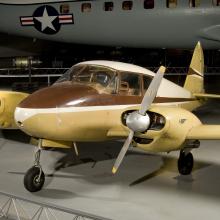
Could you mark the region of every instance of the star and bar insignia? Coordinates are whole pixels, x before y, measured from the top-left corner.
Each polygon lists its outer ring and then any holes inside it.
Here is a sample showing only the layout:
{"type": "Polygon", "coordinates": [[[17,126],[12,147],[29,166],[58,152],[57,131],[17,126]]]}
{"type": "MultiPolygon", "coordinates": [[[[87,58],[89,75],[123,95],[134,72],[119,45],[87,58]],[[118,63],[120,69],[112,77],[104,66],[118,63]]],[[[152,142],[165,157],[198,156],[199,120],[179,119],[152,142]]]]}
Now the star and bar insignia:
{"type": "Polygon", "coordinates": [[[39,7],[34,11],[33,16],[24,16],[20,17],[20,21],[22,26],[33,26],[39,31],[42,33],[47,34],[54,34],[58,33],[61,27],[61,25],[70,24],[74,24],[74,21],[73,14],[59,14],[57,10],[53,7],[48,5],[44,5],[39,7]]]}

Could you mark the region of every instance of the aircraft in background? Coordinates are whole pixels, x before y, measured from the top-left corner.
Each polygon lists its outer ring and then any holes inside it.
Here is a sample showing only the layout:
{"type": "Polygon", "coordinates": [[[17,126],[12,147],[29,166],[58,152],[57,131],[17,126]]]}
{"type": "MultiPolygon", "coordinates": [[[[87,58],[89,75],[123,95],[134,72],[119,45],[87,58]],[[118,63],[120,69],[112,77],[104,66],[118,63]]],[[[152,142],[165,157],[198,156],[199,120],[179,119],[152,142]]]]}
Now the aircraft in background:
{"type": "Polygon", "coordinates": [[[220,95],[207,94],[204,92],[203,81],[204,62],[203,53],[200,43],[198,43],[194,52],[184,87],[179,86],[163,78],[165,67],[161,66],[156,74],[144,68],[130,64],[108,61],[87,61],[75,65],[64,74],[54,85],[40,90],[26,97],[16,108],[14,115],[15,121],[20,129],[35,139],[38,143],[34,166],[29,169],[25,175],[24,180],[25,188],[32,193],[41,190],[44,184],[45,176],[40,163],[40,155],[43,147],[73,148],[78,149],[74,142],[100,141],[127,138],[111,172],[116,173],[130,145],[151,152],[161,152],[180,151],[178,166],[180,174],[186,175],[192,172],[194,158],[190,150],[199,147],[199,139],[220,139],[220,125],[204,125],[191,111],[204,104],[207,98],[220,98],[220,95]]]}
{"type": "Polygon", "coordinates": [[[192,48],[199,39],[206,49],[220,49],[220,27],[219,20],[220,12],[219,7],[220,3],[219,0],[209,0],[205,1],[195,0],[184,1],[170,0],[163,1],[157,0],[143,0],[139,1],[129,0],[124,1],[112,0],[108,1],[102,0],[81,1],[81,0],[15,0],[0,0],[0,32],[16,35],[25,36],[37,39],[41,39],[69,43],[98,45],[131,47],[140,48],[192,48]]]}

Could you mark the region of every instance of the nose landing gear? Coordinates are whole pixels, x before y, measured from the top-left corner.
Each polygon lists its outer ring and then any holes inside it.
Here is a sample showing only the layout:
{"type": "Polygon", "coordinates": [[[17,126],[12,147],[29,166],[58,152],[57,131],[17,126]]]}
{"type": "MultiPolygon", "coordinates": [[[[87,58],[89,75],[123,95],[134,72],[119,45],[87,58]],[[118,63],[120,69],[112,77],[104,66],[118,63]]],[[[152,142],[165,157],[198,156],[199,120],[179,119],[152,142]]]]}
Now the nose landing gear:
{"type": "Polygon", "coordinates": [[[45,176],[41,168],[36,166],[33,166],[27,171],[24,177],[24,185],[27,190],[31,192],[36,192],[41,190],[44,184],[45,180],[45,176]]]}
{"type": "Polygon", "coordinates": [[[41,151],[42,141],[40,138],[37,151],[35,153],[35,161],[34,166],[29,169],[26,173],[24,177],[24,185],[27,190],[31,192],[36,192],[41,190],[43,186],[45,181],[45,177],[44,173],[40,164],[40,157],[41,151]]]}

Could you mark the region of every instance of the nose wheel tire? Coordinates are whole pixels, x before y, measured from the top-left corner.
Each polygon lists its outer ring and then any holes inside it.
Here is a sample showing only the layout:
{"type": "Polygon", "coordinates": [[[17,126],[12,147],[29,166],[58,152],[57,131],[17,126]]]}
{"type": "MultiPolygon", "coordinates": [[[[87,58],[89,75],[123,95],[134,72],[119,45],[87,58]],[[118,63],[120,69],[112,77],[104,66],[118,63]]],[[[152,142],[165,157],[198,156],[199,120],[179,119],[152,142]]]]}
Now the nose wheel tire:
{"type": "Polygon", "coordinates": [[[24,185],[26,189],[30,192],[36,192],[41,190],[44,184],[45,180],[45,176],[41,168],[42,167],[33,166],[27,171],[24,177],[24,185]]]}
{"type": "Polygon", "coordinates": [[[193,167],[194,161],[192,153],[190,152],[186,154],[185,152],[181,151],[180,154],[178,161],[178,167],[179,173],[183,175],[187,175],[191,174],[193,167]]]}

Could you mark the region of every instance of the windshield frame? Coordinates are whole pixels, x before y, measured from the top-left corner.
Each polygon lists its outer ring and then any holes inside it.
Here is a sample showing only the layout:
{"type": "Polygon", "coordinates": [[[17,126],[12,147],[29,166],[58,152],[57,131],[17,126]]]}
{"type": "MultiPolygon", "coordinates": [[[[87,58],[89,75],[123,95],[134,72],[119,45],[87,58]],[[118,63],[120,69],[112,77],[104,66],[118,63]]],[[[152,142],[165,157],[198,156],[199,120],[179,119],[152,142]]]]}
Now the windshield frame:
{"type": "Polygon", "coordinates": [[[118,79],[119,81],[118,75],[118,71],[115,69],[108,66],[96,64],[78,64],[74,65],[63,74],[55,83],[56,84],[58,83],[69,82],[73,84],[85,84],[90,85],[97,84],[101,86],[102,88],[100,92],[103,92],[112,90],[111,94],[117,94],[118,92],[118,79]],[[106,68],[106,73],[104,73],[110,77],[110,78],[109,82],[106,85],[106,86],[100,83],[95,81],[93,83],[93,78],[95,75],[96,74],[92,73],[91,72],[89,82],[85,81],[78,81],[74,80],[74,76],[76,76],[75,78],[81,74],[81,73],[89,67],[93,67],[99,69],[97,68],[103,69],[103,72],[106,68]],[[79,71],[75,73],[74,68],[77,68],[78,66],[79,70],[79,71]]]}

